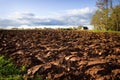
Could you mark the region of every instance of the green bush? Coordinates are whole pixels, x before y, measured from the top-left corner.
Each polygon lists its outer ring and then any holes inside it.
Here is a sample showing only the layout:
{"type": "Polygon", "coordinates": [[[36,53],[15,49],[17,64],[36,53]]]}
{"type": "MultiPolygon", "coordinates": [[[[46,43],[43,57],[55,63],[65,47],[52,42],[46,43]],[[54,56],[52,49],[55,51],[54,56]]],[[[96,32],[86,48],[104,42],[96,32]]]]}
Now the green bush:
{"type": "Polygon", "coordinates": [[[12,80],[10,79],[19,80],[17,79],[22,80],[23,80],[22,74],[25,73],[26,69],[24,66],[19,69],[12,63],[10,59],[6,59],[4,56],[0,56],[0,80],[12,80]]]}

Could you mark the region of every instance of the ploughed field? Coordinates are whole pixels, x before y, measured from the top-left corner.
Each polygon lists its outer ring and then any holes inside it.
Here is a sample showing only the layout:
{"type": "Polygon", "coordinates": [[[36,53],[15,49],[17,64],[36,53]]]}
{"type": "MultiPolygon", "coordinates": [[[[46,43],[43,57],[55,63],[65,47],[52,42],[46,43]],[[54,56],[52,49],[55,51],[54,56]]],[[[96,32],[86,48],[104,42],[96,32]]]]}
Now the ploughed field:
{"type": "Polygon", "coordinates": [[[6,30],[1,30],[0,33],[0,54],[12,59],[12,60],[18,67],[22,66],[26,66],[27,70],[27,73],[23,76],[28,77],[34,77],[34,75],[41,75],[43,79],[58,80],[120,80],[120,34],[118,33],[111,33],[103,32],[99,33],[84,31],[75,31],[55,30],[6,30]]]}

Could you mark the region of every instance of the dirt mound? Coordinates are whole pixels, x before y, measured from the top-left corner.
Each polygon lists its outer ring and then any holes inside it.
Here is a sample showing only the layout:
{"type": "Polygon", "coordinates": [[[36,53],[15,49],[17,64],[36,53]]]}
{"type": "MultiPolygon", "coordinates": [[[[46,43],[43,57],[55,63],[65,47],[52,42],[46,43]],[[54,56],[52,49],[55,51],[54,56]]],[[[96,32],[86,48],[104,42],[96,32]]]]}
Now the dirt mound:
{"type": "Polygon", "coordinates": [[[96,33],[85,31],[69,31],[49,30],[20,30],[16,31],[6,30],[7,31],[1,30],[0,33],[0,54],[4,55],[7,57],[12,58],[13,62],[17,64],[18,67],[23,65],[27,67],[28,70],[25,76],[33,76],[33,78],[35,74],[40,75],[45,79],[60,80],[95,80],[120,80],[120,34],[118,33],[96,33]]]}

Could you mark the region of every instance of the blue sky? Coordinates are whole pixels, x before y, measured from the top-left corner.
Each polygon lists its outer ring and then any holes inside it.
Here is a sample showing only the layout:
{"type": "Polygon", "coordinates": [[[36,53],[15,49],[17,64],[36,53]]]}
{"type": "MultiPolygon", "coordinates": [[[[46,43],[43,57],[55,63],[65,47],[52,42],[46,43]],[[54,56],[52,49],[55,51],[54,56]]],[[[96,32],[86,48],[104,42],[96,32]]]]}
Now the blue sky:
{"type": "Polygon", "coordinates": [[[8,28],[12,26],[13,27],[28,26],[32,26],[49,25],[49,26],[56,25],[89,25],[90,23],[90,19],[94,12],[96,8],[95,4],[97,0],[0,0],[0,28],[8,28]]]}

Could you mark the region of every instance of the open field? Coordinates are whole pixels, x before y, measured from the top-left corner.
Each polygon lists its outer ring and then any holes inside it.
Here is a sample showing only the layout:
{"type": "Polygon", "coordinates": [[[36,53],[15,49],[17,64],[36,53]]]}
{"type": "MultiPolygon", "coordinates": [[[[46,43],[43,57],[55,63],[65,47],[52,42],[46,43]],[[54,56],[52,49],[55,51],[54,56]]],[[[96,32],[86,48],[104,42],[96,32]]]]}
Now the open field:
{"type": "Polygon", "coordinates": [[[54,80],[105,80],[120,80],[120,35],[119,33],[115,33],[101,32],[100,33],[84,31],[77,31],[57,30],[0,30],[0,55],[3,55],[8,58],[11,58],[14,63],[19,67],[24,66],[26,66],[27,70],[27,72],[24,76],[25,78],[29,77],[34,78],[34,75],[38,75],[42,76],[43,80],[47,79],[54,80]]]}

